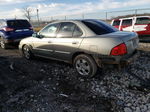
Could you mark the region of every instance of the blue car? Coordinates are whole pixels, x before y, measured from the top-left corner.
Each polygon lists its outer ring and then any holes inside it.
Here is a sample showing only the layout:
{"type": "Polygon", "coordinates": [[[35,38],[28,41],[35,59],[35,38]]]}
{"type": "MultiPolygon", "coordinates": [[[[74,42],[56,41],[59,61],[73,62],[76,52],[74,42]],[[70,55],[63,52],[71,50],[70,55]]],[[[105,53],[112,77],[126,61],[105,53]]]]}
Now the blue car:
{"type": "Polygon", "coordinates": [[[33,33],[33,29],[31,25],[27,20],[23,19],[1,19],[0,22],[0,42],[1,48],[6,49],[7,49],[9,45],[18,45],[21,39],[31,36],[34,32],[33,33]]]}

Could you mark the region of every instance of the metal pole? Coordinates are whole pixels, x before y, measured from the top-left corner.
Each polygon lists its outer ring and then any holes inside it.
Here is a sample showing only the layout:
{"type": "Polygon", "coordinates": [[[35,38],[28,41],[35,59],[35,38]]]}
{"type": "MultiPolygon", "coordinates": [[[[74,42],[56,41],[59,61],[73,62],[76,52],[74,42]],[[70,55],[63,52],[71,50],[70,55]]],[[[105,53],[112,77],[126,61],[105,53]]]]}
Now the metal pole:
{"type": "Polygon", "coordinates": [[[139,10],[135,9],[135,16],[137,16],[137,11],[139,10]]]}
{"type": "Polygon", "coordinates": [[[82,19],[84,19],[84,12],[82,15],[82,19]]]}
{"type": "Polygon", "coordinates": [[[37,9],[37,16],[38,22],[38,26],[40,26],[39,19],[39,9],[37,9]]]}
{"type": "Polygon", "coordinates": [[[106,12],[106,22],[107,20],[108,12],[106,12]]]}
{"type": "Polygon", "coordinates": [[[51,22],[53,19],[53,17],[51,17],[51,22]]]}

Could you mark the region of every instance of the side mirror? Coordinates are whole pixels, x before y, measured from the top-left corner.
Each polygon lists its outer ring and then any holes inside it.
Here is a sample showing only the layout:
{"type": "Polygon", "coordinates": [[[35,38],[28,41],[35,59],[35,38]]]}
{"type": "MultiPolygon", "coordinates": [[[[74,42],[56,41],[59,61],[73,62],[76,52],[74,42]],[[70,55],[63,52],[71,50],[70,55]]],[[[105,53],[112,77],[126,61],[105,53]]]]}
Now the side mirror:
{"type": "Polygon", "coordinates": [[[32,34],[32,37],[41,38],[45,37],[43,35],[39,35],[39,34],[35,32],[35,33],[32,34]]]}
{"type": "Polygon", "coordinates": [[[33,37],[38,37],[38,34],[37,33],[33,33],[32,36],[33,37]]]}

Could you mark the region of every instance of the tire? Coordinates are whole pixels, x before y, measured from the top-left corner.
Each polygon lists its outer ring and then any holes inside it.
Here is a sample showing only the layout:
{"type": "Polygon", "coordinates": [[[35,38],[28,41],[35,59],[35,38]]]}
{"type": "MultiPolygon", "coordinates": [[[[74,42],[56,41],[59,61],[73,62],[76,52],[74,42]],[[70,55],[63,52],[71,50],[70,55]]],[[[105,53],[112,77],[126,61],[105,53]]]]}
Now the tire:
{"type": "Polygon", "coordinates": [[[24,58],[26,58],[28,60],[33,59],[34,56],[33,55],[31,51],[29,46],[28,45],[24,45],[22,49],[22,53],[24,58]]]}
{"type": "Polygon", "coordinates": [[[9,48],[8,47],[4,40],[2,38],[0,42],[1,48],[5,49],[9,48]]]}
{"type": "Polygon", "coordinates": [[[96,74],[97,70],[97,65],[95,61],[91,56],[83,54],[76,56],[73,62],[73,64],[76,70],[80,76],[90,78],[94,76],[96,74]]]}

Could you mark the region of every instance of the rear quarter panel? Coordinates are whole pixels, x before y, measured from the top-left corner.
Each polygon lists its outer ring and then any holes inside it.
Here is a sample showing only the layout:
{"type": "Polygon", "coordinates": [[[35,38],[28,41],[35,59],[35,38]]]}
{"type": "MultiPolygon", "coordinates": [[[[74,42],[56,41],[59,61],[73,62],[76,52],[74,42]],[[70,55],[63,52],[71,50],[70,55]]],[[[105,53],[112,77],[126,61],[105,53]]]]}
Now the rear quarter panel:
{"type": "Polygon", "coordinates": [[[117,45],[122,43],[123,42],[122,40],[118,38],[116,38],[106,37],[108,38],[101,36],[97,37],[85,37],[82,42],[80,46],[80,50],[81,50],[90,54],[95,54],[106,55],[110,55],[111,49],[117,45]]]}

